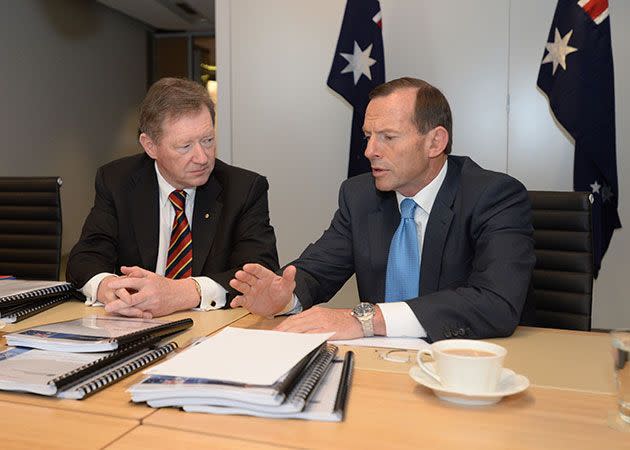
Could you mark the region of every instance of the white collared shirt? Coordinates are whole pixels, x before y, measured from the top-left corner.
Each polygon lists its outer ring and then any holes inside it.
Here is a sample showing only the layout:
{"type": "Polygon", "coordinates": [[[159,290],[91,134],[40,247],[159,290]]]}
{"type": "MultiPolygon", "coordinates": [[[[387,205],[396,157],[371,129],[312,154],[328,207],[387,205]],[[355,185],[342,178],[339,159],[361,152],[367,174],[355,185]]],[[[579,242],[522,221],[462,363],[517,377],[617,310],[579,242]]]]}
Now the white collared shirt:
{"type": "MultiPolygon", "coordinates": [[[[426,331],[406,302],[395,302],[379,303],[375,304],[382,312],[388,337],[427,337],[426,331]]],[[[416,224],[418,241],[418,254],[422,255],[423,242],[426,228],[431,210],[447,173],[448,160],[447,159],[437,176],[414,196],[409,198],[414,200],[417,205],[414,214],[414,220],[416,224]]],[[[302,307],[295,293],[292,300],[279,314],[294,314],[302,311],[302,307]]],[[[396,191],[399,212],[401,203],[406,197],[396,191]]]]}
{"type": "MultiPolygon", "coordinates": [[[[159,190],[159,210],[160,214],[159,223],[158,252],[155,273],[161,276],[165,273],[173,221],[175,217],[175,211],[168,197],[172,191],[176,190],[163,177],[155,162],[155,168],[159,190]]],[[[198,282],[201,288],[201,302],[198,309],[205,310],[217,309],[226,305],[226,290],[220,285],[209,277],[198,276],[193,278],[198,282]]],[[[90,279],[80,290],[87,297],[86,304],[96,304],[96,295],[101,281],[112,273],[99,273],[90,279]]],[[[197,188],[187,188],[186,191],[185,214],[192,232],[194,201],[197,188]]]]}
{"type": "MultiPolygon", "coordinates": [[[[389,302],[377,304],[383,315],[388,337],[427,337],[426,331],[407,303],[403,301],[399,302],[389,302]]],[[[429,184],[422,189],[414,196],[410,197],[419,206],[415,208],[414,217],[414,222],[416,223],[418,242],[418,254],[422,256],[423,243],[429,216],[438,193],[447,174],[448,159],[438,174],[429,184]]],[[[406,197],[396,191],[397,200],[399,209],[402,202],[406,197]]]]}

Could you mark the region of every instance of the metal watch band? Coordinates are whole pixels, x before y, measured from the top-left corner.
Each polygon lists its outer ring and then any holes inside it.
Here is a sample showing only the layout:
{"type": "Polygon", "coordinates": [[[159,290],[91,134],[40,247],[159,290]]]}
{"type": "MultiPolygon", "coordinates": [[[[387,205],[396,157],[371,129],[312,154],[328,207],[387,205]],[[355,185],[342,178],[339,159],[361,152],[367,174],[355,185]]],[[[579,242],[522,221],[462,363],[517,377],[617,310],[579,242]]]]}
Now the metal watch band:
{"type": "Polygon", "coordinates": [[[374,336],[373,320],[373,316],[359,319],[360,322],[363,330],[364,337],[369,337],[374,336]]]}

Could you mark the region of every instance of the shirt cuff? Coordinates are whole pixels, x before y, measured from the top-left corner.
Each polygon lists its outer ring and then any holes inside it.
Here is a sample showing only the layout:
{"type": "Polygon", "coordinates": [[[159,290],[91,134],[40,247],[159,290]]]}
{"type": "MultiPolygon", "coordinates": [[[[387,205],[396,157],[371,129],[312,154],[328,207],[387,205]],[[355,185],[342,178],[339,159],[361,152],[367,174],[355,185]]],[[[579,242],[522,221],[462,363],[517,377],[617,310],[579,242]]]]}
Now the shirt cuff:
{"type": "Polygon", "coordinates": [[[205,311],[223,308],[226,304],[226,298],[227,290],[209,277],[192,277],[199,285],[201,289],[201,301],[199,307],[194,309],[205,311]]]}
{"type": "Polygon", "coordinates": [[[103,272],[105,273],[100,273],[92,277],[83,287],[79,289],[80,291],[86,298],[85,304],[88,306],[103,306],[103,304],[97,300],[97,295],[100,284],[103,279],[109,276],[118,276],[111,273],[107,273],[103,272]]]}
{"type": "Polygon", "coordinates": [[[427,333],[407,303],[402,301],[400,302],[379,303],[376,305],[381,310],[386,327],[387,337],[414,337],[423,338],[427,336],[427,333]]]}
{"type": "Polygon", "coordinates": [[[292,294],[292,300],[278,313],[274,316],[287,315],[293,315],[302,312],[303,308],[296,294],[292,294]]]}

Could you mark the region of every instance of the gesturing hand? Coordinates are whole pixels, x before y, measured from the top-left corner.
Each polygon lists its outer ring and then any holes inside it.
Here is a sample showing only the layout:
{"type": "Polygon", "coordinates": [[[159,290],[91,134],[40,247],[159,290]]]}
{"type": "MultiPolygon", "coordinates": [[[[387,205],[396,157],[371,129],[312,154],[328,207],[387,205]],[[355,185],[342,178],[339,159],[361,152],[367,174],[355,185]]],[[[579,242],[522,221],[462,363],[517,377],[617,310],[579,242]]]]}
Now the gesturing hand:
{"type": "Polygon", "coordinates": [[[230,282],[230,286],[242,293],[231,302],[232,307],[243,307],[252,313],[267,317],[271,317],[283,310],[291,300],[295,286],[295,278],[296,270],[294,266],[287,266],[281,276],[258,264],[245,264],[242,270],[236,272],[235,277],[230,282]]]}

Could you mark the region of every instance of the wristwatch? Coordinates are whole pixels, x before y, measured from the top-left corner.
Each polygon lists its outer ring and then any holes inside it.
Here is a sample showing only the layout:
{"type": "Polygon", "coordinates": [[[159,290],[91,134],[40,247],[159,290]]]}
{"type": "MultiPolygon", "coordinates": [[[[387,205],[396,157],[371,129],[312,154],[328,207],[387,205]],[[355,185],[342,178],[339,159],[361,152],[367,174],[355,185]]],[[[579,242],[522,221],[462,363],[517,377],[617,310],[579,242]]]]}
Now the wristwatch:
{"type": "Polygon", "coordinates": [[[351,312],[351,315],[355,317],[360,323],[362,327],[364,336],[367,337],[374,336],[373,318],[375,314],[375,307],[372,303],[362,302],[355,306],[351,312]]]}

